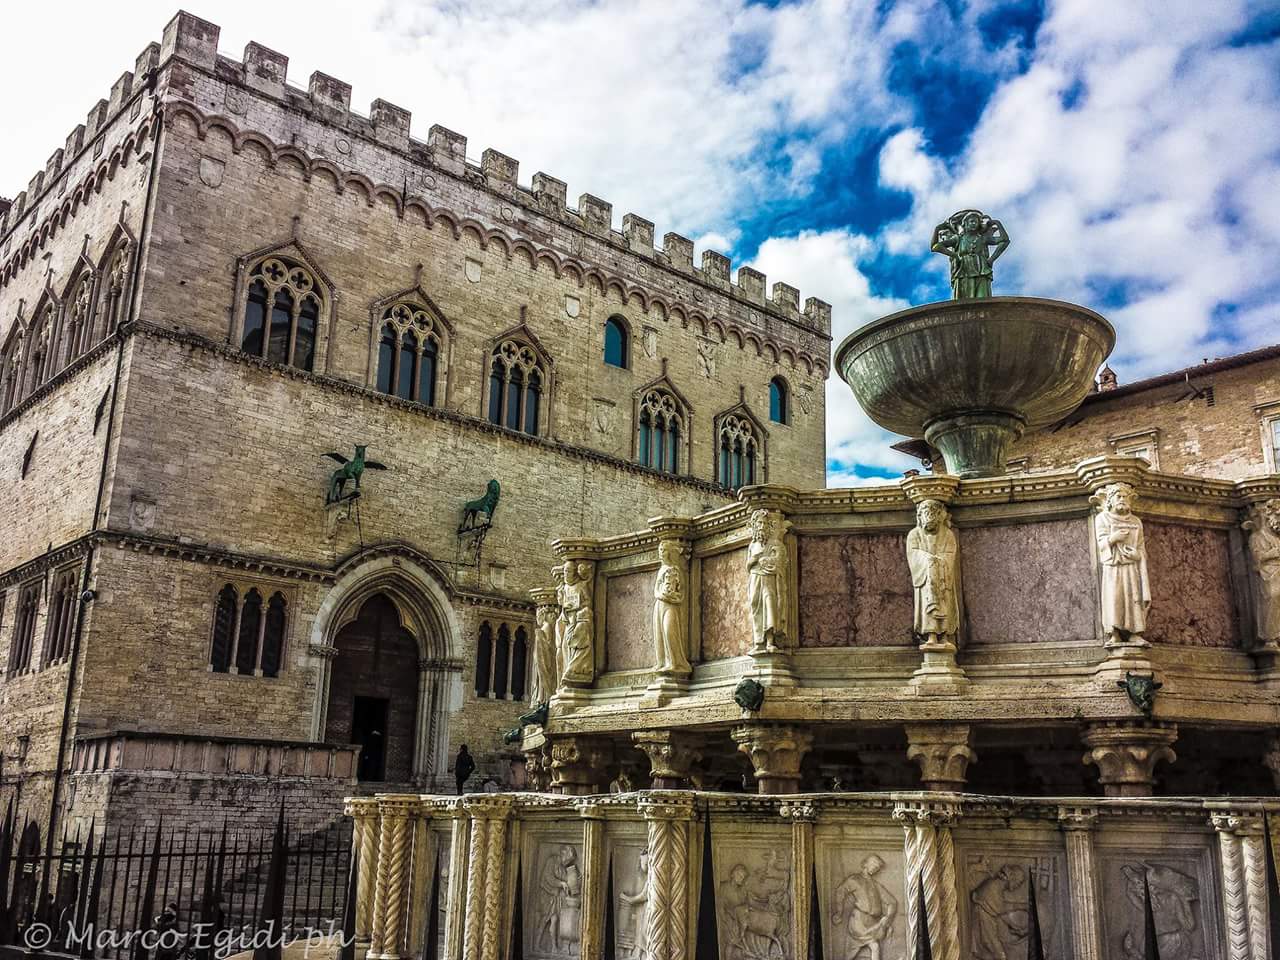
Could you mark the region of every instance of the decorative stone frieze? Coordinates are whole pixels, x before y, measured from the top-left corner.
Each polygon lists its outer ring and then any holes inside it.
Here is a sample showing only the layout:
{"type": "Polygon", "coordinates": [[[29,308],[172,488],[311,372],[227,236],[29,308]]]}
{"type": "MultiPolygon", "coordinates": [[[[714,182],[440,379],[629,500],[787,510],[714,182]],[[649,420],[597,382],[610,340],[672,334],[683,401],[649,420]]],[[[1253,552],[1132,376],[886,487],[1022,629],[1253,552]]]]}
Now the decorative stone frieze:
{"type": "Polygon", "coordinates": [[[635,746],[649,758],[653,789],[680,789],[688,787],[692,768],[702,757],[692,738],[677,731],[661,730],[636,732],[631,735],[635,746]]]}
{"type": "Polygon", "coordinates": [[[731,734],[739,749],[751,760],[760,794],[786,794],[799,792],[801,762],[811,747],[813,740],[813,734],[794,726],[760,723],[750,723],[736,727],[731,734]]]}
{"type": "Polygon", "coordinates": [[[1084,731],[1083,740],[1087,748],[1083,762],[1097,766],[1099,779],[1107,797],[1137,797],[1152,796],[1155,766],[1162,761],[1173,763],[1177,756],[1171,746],[1177,740],[1177,726],[1169,723],[1120,721],[1093,724],[1084,731]]]}
{"type": "Polygon", "coordinates": [[[922,723],[905,725],[908,742],[907,757],[919,764],[922,784],[927,790],[963,792],[968,765],[976,759],[976,754],[971,747],[971,727],[965,724],[922,723]]]}

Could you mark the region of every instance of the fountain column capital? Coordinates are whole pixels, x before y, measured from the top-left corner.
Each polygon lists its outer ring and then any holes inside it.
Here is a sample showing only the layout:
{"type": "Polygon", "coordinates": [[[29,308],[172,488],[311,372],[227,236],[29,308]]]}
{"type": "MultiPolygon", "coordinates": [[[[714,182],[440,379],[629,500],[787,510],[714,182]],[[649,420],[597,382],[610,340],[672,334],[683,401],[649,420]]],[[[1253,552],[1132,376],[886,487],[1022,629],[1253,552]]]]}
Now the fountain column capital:
{"type": "Polygon", "coordinates": [[[1139,491],[1145,486],[1150,469],[1144,460],[1134,457],[1123,457],[1106,455],[1092,458],[1080,462],[1076,468],[1076,475],[1079,482],[1088,489],[1090,493],[1095,493],[1113,483],[1124,482],[1139,491]]]}

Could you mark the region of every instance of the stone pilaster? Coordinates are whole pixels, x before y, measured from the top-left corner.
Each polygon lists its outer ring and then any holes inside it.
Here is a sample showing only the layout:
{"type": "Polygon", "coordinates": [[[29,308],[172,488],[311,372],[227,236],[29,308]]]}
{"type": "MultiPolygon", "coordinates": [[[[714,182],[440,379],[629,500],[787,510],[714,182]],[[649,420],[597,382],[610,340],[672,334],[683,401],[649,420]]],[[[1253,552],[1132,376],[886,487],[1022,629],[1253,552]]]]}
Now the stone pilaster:
{"type": "Polygon", "coordinates": [[[1261,815],[1225,810],[1211,814],[1210,821],[1217,832],[1219,844],[1225,933],[1227,945],[1227,960],[1261,960],[1268,957],[1268,897],[1265,862],[1265,833],[1261,815]]]}
{"type": "Polygon", "coordinates": [[[1174,724],[1151,721],[1116,721],[1091,724],[1084,732],[1083,740],[1087,748],[1083,762],[1097,766],[1105,795],[1109,797],[1142,797],[1153,795],[1154,769],[1160,761],[1172,762],[1177,758],[1171,746],[1177,739],[1177,728],[1174,724]]]}
{"type": "Polygon", "coordinates": [[[405,955],[406,906],[410,880],[412,821],[418,806],[418,798],[410,795],[383,795],[376,798],[379,821],[378,844],[378,865],[376,874],[370,947],[367,956],[370,960],[397,960],[405,955]]]}
{"type": "Polygon", "coordinates": [[[647,877],[647,912],[644,956],[650,960],[689,960],[689,915],[691,892],[694,888],[691,880],[690,843],[694,809],[691,796],[654,792],[639,803],[639,810],[647,822],[649,866],[647,877]]]}
{"type": "Polygon", "coordinates": [[[812,734],[795,726],[763,723],[747,723],[733,729],[732,735],[740,750],[750,758],[760,794],[791,794],[799,791],[801,761],[812,746],[812,734]]]}
{"type": "Polygon", "coordinates": [[[651,783],[652,789],[685,789],[689,787],[691,769],[701,758],[701,753],[695,749],[693,739],[676,730],[636,731],[632,736],[635,746],[647,756],[650,763],[651,783]]]}
{"type": "Polygon", "coordinates": [[[795,957],[809,957],[812,946],[809,942],[811,916],[813,908],[812,897],[812,880],[814,868],[814,825],[817,814],[816,808],[810,804],[784,804],[779,811],[782,816],[791,820],[792,828],[792,872],[793,880],[792,941],[795,945],[795,957]]]}
{"type": "Polygon", "coordinates": [[[562,795],[584,796],[602,792],[607,785],[606,768],[613,755],[612,745],[607,741],[584,737],[564,737],[551,740],[551,778],[553,791],[562,795]]]}
{"type": "Polygon", "coordinates": [[[922,888],[932,953],[935,960],[960,960],[959,899],[951,823],[959,811],[950,805],[931,803],[898,803],[892,816],[903,824],[908,930],[908,943],[914,943],[920,924],[920,889],[922,888]]]}
{"type": "Polygon", "coordinates": [[[1101,900],[1099,895],[1098,876],[1094,852],[1093,836],[1097,815],[1093,809],[1082,807],[1060,807],[1057,818],[1065,836],[1074,950],[1072,956],[1079,960],[1105,960],[1102,943],[1101,922],[1101,900]]]}
{"type": "Polygon", "coordinates": [[[597,803],[580,803],[577,809],[583,820],[584,829],[582,903],[581,907],[579,960],[600,960],[604,950],[605,911],[610,907],[604,902],[607,884],[603,811],[597,803]]]}
{"type": "Polygon", "coordinates": [[[463,799],[462,803],[471,821],[471,832],[467,868],[467,878],[462,953],[463,960],[498,960],[506,894],[506,872],[505,868],[507,821],[512,805],[511,795],[472,795],[463,799]]]}
{"type": "Polygon", "coordinates": [[[907,724],[905,728],[908,741],[907,757],[919,764],[922,783],[925,789],[938,791],[963,792],[965,784],[968,765],[977,758],[971,747],[971,727],[965,724],[922,723],[907,724]]]}
{"type": "Polygon", "coordinates": [[[353,850],[357,858],[358,869],[354,934],[358,944],[369,944],[371,938],[374,897],[378,864],[378,839],[379,825],[376,800],[369,798],[351,798],[346,801],[344,813],[353,819],[353,850]]]}

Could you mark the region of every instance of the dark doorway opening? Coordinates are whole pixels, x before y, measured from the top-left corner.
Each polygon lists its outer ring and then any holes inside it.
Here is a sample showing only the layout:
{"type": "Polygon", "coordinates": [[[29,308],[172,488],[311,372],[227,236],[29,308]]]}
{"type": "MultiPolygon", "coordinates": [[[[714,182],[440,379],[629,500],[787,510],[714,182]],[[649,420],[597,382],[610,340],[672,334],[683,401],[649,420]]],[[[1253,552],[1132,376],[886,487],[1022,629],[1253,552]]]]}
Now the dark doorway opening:
{"type": "Polygon", "coordinates": [[[357,767],[357,779],[362,782],[379,782],[385,780],[386,758],[386,736],[389,700],[382,698],[356,696],[354,700],[352,719],[352,742],[362,744],[357,767]]]}

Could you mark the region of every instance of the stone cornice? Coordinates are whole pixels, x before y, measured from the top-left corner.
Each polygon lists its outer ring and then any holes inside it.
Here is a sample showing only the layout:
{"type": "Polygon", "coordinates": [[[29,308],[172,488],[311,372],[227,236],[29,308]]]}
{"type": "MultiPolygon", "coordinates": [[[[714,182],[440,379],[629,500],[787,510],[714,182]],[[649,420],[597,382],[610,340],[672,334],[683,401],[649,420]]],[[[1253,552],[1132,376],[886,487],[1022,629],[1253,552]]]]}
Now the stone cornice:
{"type": "Polygon", "coordinates": [[[88,551],[91,541],[89,535],[84,535],[48,551],[40,556],[0,574],[0,591],[15,584],[23,582],[44,574],[50,569],[58,567],[73,559],[82,558],[88,551]]]}

